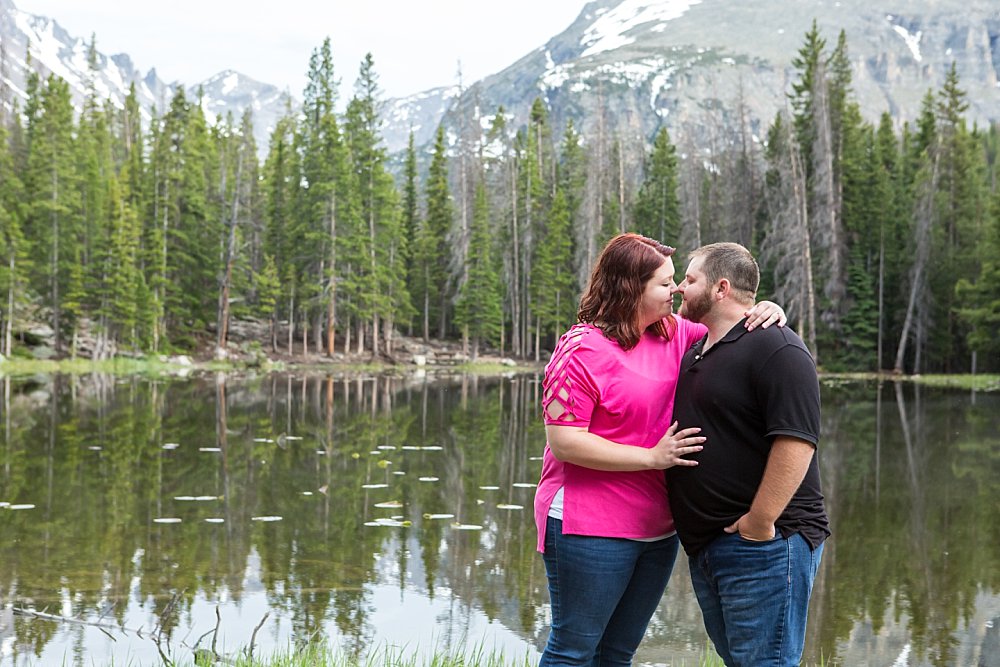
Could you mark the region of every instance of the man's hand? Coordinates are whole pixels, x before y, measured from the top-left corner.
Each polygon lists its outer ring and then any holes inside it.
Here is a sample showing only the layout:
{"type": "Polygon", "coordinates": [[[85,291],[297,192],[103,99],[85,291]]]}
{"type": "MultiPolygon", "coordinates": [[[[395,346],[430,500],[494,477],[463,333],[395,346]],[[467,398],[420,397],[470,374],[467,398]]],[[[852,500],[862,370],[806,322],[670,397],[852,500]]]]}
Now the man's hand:
{"type": "Polygon", "coordinates": [[[738,533],[745,539],[751,541],[770,541],[775,537],[776,533],[774,523],[755,521],[751,514],[747,513],[742,516],[735,522],[724,529],[726,533],[738,533]]]}

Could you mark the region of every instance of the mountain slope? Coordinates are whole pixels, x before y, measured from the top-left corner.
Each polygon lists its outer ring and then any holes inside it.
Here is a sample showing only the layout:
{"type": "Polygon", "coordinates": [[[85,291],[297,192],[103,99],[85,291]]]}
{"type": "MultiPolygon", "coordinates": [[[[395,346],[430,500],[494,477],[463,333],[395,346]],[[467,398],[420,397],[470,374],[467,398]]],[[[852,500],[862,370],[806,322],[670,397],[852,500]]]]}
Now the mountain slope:
{"type": "MultiPolygon", "coordinates": [[[[147,120],[151,119],[152,109],[165,110],[181,83],[177,82],[166,83],[159,78],[154,68],[143,74],[126,54],[107,55],[96,51],[93,72],[88,57],[88,41],[71,35],[53,19],[34,15],[18,10],[11,0],[0,0],[0,46],[3,52],[3,65],[0,69],[0,91],[9,91],[0,97],[9,110],[16,98],[22,106],[26,97],[25,82],[29,68],[27,60],[30,45],[31,66],[44,77],[54,73],[69,84],[76,105],[79,109],[92,85],[100,99],[109,99],[121,108],[132,84],[136,86],[136,93],[147,120]]],[[[200,88],[202,92],[202,106],[209,120],[232,113],[237,124],[245,108],[253,108],[255,136],[260,154],[266,151],[269,135],[278,117],[284,113],[286,95],[275,86],[259,82],[229,69],[203,82],[185,86],[187,93],[193,96],[200,88]]]]}
{"type": "Polygon", "coordinates": [[[666,125],[676,137],[704,138],[708,125],[737,123],[740,103],[759,137],[776,112],[785,105],[795,73],[792,63],[814,18],[831,51],[842,28],[846,34],[853,75],[853,93],[865,116],[873,120],[886,110],[899,122],[914,120],[927,89],[938,90],[953,60],[970,103],[968,117],[981,123],[1000,119],[1000,10],[995,2],[947,0],[888,0],[876,3],[859,0],[594,0],[566,30],[504,70],[473,85],[452,109],[449,124],[457,125],[456,114],[489,113],[501,104],[522,123],[534,98],[541,96],[551,107],[554,127],[561,128],[569,118],[589,133],[602,115],[608,128],[649,141],[658,126],[666,125]]]}

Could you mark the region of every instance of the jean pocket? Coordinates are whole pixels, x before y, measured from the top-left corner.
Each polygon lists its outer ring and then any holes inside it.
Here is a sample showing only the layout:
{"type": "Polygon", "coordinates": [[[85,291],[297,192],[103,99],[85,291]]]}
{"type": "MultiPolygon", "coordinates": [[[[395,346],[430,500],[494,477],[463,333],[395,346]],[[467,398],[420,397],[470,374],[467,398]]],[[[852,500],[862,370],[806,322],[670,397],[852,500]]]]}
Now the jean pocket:
{"type": "Polygon", "coordinates": [[[771,543],[782,537],[780,531],[775,530],[775,533],[773,537],[767,540],[758,540],[750,539],[744,536],[738,531],[734,534],[740,542],[751,545],[763,545],[771,543]]]}

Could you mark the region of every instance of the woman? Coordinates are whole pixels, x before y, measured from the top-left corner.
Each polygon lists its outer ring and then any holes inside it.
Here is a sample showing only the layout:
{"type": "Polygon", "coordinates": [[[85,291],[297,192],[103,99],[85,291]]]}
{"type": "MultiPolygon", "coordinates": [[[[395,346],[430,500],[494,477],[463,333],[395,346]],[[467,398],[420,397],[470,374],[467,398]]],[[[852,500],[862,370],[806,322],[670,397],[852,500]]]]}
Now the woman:
{"type": "MultiPolygon", "coordinates": [[[[676,288],[672,258],[674,249],[637,234],[622,234],[612,239],[600,254],[580,303],[578,323],[562,336],[544,372],[543,406],[547,440],[541,478],[535,497],[535,517],[549,584],[552,619],[550,635],[539,665],[629,665],[668,582],[678,548],[662,470],[677,465],[698,465],[683,456],[703,449],[697,427],[677,431],[670,421],[680,361],[685,351],[706,333],[706,328],[672,315],[672,298],[676,288]]],[[[766,302],[751,309],[748,327],[785,320],[782,309],[766,302]]]]}

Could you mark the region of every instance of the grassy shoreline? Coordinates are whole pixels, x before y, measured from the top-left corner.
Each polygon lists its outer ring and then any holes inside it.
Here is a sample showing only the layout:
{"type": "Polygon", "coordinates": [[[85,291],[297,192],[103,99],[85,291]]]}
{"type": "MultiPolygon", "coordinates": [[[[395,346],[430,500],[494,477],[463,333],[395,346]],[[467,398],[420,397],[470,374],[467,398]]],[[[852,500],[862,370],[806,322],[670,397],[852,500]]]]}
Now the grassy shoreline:
{"type": "MultiPolygon", "coordinates": [[[[120,358],[98,361],[84,359],[42,360],[11,358],[0,361],[0,377],[9,376],[16,377],[59,373],[77,375],[99,373],[115,375],[171,376],[208,372],[296,372],[398,373],[407,374],[422,371],[435,374],[462,373],[493,375],[515,372],[541,371],[543,365],[532,362],[519,362],[512,366],[490,359],[453,365],[418,365],[371,361],[310,360],[303,362],[278,361],[256,365],[238,361],[193,361],[189,363],[180,363],[171,358],[120,358]]],[[[905,382],[934,387],[942,387],[990,392],[1000,390],[1000,374],[930,374],[902,375],[885,372],[847,373],[830,373],[820,372],[820,380],[827,383],[850,382],[905,382]]]]}

